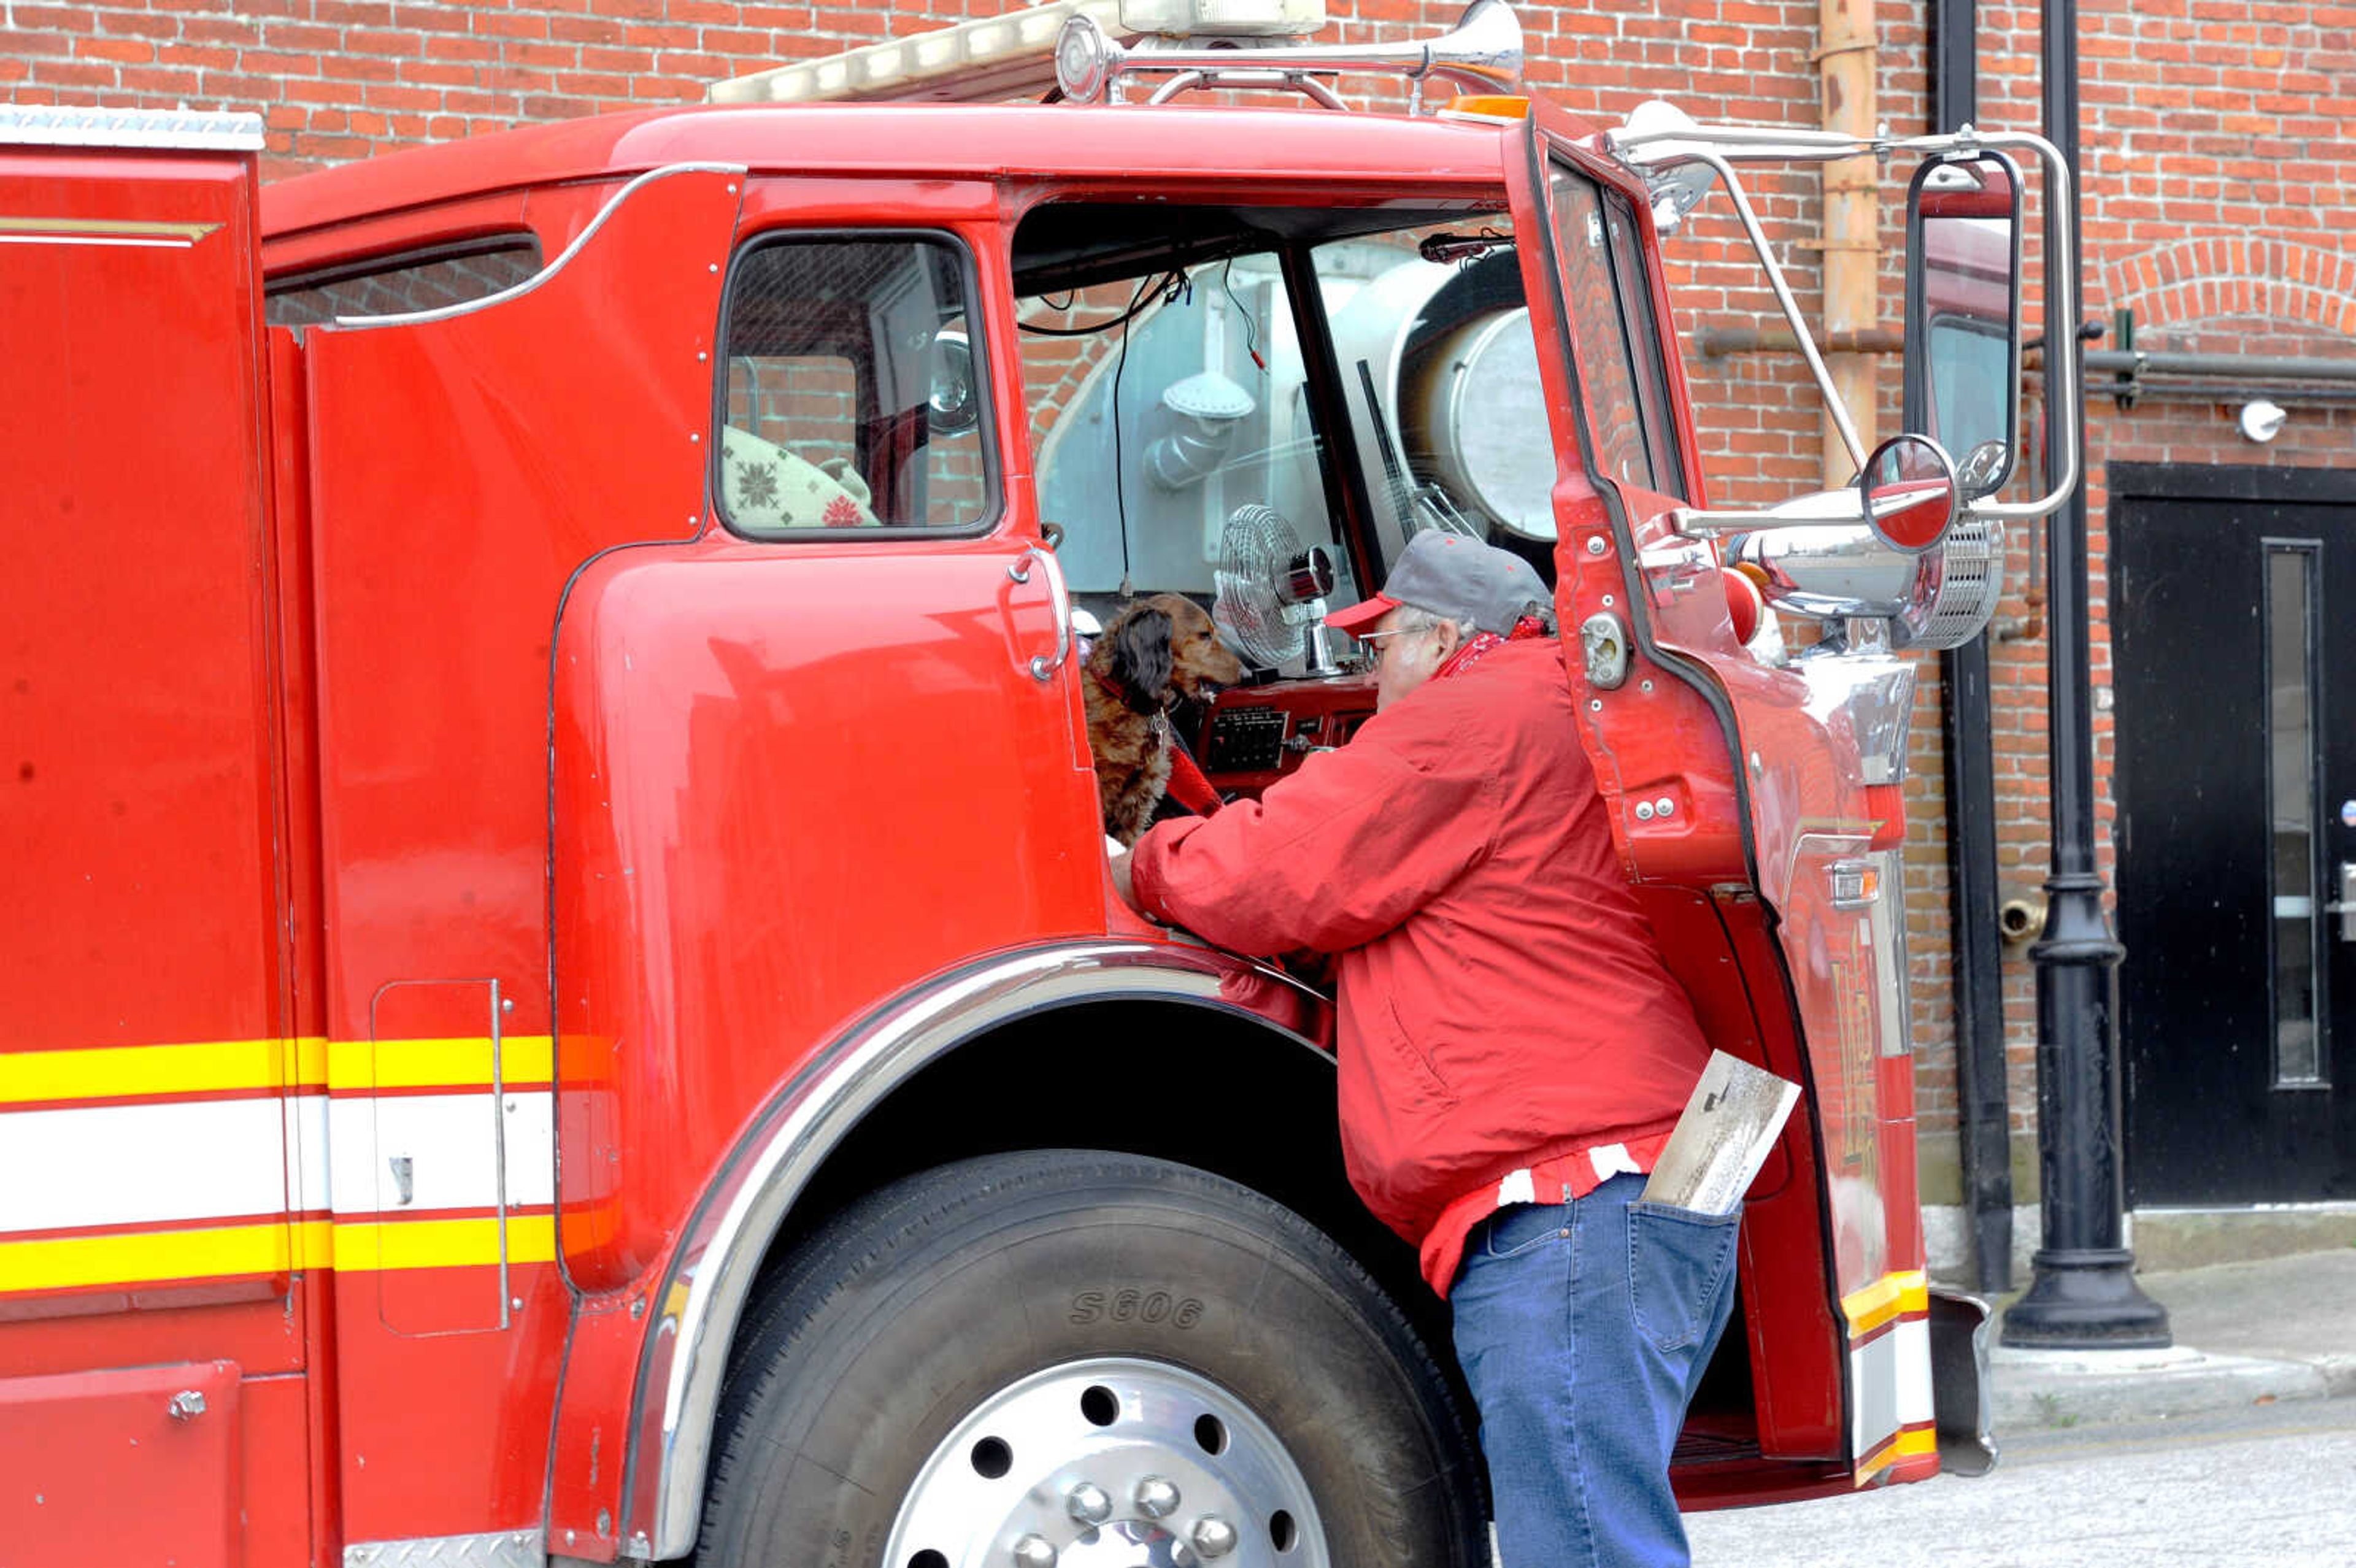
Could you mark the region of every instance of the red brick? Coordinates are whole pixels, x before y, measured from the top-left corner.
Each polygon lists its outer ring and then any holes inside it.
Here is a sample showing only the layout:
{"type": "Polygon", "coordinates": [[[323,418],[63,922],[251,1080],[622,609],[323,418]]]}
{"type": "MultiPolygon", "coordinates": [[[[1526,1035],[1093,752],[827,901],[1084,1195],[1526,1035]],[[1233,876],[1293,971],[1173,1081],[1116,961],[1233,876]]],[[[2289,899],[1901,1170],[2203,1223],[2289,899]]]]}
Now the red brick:
{"type": "MultiPolygon", "coordinates": [[[[273,176],[427,138],[440,140],[613,105],[697,101],[711,78],[1002,9],[997,0],[919,0],[900,8],[691,0],[147,0],[102,5],[16,5],[0,47],[0,81],[9,101],[207,101],[266,107],[273,176]],[[69,58],[78,38],[113,49],[69,58]]],[[[2281,0],[2083,0],[2081,12],[2089,310],[2129,305],[2148,343],[2332,343],[2356,327],[2356,252],[2338,231],[2356,196],[2350,120],[2356,11],[2342,2],[2313,11],[2281,0]]],[[[1532,77],[1601,124],[1663,94],[1724,117],[1813,127],[1817,116],[1815,0],[1672,0],[1665,5],[1523,0],[1532,77]]],[[[1789,355],[1708,361],[1686,354],[1716,499],[1739,505],[1774,500],[1817,481],[1820,413],[1789,355]]],[[[2110,671],[2101,467],[2105,460],[2337,463],[2356,437],[2356,411],[2299,413],[2276,446],[2254,456],[2223,409],[2145,403],[2123,415],[2098,395],[2090,406],[2094,667],[2110,671]]],[[[1948,1136],[1954,1123],[1944,943],[1944,831],[1936,737],[1927,727],[1914,735],[1907,896],[1919,973],[1914,1006],[1925,1137],[1948,1136]]],[[[2044,645],[2033,638],[1992,645],[2005,879],[2033,884],[2045,864],[2044,645]]],[[[1679,330],[1772,320],[1772,307],[1719,203],[1670,242],[1679,330]]],[[[1988,0],[1980,7],[1981,124],[2036,125],[2037,10],[1988,0]]],[[[1758,172],[1753,191],[1806,309],[1815,311],[1822,267],[1798,242],[1814,237],[1820,205],[1815,176],[1758,172]]],[[[1878,113],[1902,131],[1924,123],[1921,7],[1881,5],[1878,113]]],[[[1455,0],[1335,0],[1336,36],[1352,40],[1419,37],[1454,21],[1455,0]]],[[[2033,1025],[2026,961],[2008,954],[2005,974],[2015,1126],[2032,1125],[2033,1025]]],[[[2025,618],[2030,531],[2016,531],[2003,614],[2025,618]]],[[[1900,270],[1891,191],[1883,315],[1894,320],[1900,270]]],[[[1895,428],[1895,366],[1876,372],[1882,427],[1895,428]]],[[[1918,714],[1937,713],[1933,664],[1923,659],[1918,714]]],[[[2102,715],[2097,764],[2106,790],[2115,719],[2102,715]]],[[[1387,86],[1355,96],[1396,106],[1403,95],[1387,86]]]]}
{"type": "Polygon", "coordinates": [[[155,54],[155,45],[142,40],[108,37],[90,37],[77,40],[72,52],[79,59],[107,60],[121,64],[145,64],[154,60],[155,54]]]}

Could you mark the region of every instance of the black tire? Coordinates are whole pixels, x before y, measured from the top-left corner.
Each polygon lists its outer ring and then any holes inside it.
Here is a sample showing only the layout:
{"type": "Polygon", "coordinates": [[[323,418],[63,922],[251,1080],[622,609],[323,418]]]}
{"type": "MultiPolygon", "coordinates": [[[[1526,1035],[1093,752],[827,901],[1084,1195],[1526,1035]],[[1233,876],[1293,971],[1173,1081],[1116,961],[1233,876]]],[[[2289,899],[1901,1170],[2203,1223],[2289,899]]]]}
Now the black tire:
{"type": "MultiPolygon", "coordinates": [[[[905,1503],[913,1518],[940,1514],[927,1462],[969,1416],[994,1421],[1009,1387],[1040,1372],[1063,1398],[1060,1367],[1116,1357],[1210,1384],[1265,1425],[1312,1500],[1327,1562],[1348,1568],[1473,1568],[1489,1563],[1479,1462],[1446,1379],[1406,1319],[1349,1254],[1297,1215],[1255,1192],[1198,1169],[1141,1157],[1057,1150],[985,1157],[926,1171],[867,1196],[804,1243],[747,1317],[721,1412],[699,1562],[786,1568],[908,1568],[965,1560],[958,1542],[883,1555],[905,1503]]],[[[1270,1557],[1268,1521],[1248,1520],[1235,1562],[1313,1563],[1307,1532],[1270,1557]]],[[[1066,1486],[1078,1459],[1034,1451],[1020,1456],[1006,1484],[1017,1491],[1055,1473],[1066,1486]]],[[[1105,1476],[1119,1520],[1135,1511],[1126,1474],[1105,1476]]],[[[980,1509],[966,1531],[1003,1539],[1004,1517],[980,1509]]],[[[1084,1527],[1064,1520],[1061,1547],[1084,1527]]],[[[1161,1528],[1193,1528],[1183,1510],[1161,1528]]],[[[1033,1424],[1037,1450],[1058,1446],[1033,1424]]]]}

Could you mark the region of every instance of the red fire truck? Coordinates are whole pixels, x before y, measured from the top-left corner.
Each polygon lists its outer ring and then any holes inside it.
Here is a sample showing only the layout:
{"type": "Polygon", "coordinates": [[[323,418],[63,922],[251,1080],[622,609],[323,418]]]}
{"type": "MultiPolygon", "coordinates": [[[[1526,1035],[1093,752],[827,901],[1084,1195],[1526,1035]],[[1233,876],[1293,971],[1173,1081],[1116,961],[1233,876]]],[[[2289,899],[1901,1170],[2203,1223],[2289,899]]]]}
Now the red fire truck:
{"type": "Polygon", "coordinates": [[[1130,918],[1110,893],[1074,629],[1140,592],[1183,592],[1215,611],[1253,676],[1176,717],[1219,791],[1249,795],[1369,714],[1373,680],[1320,630],[1421,528],[1466,530],[1526,555],[1554,584],[1589,747],[1632,882],[1714,1041],[1807,1090],[1748,1198],[1738,1314],[1689,1421],[1676,1478],[1695,1508],[1815,1495],[1986,1461],[1976,1303],[1928,1290],[1917,1196],[1900,866],[1912,667],[1901,654],[1975,635],[1994,602],[1997,530],[2057,498],[2002,499],[2019,392],[2020,168],[2054,159],[2032,136],[1854,139],[1697,125],[1661,107],[1605,131],[1517,91],[1518,31],[1494,0],[1430,43],[1348,49],[1304,40],[1301,0],[1219,5],[1221,38],[1090,0],[859,52],[709,106],[580,121],[419,150],[258,188],[252,116],[0,109],[0,1511],[9,1563],[477,1563],[680,1559],[833,1566],[1486,1563],[1483,1473],[1438,1303],[1344,1184],[1333,1121],[1330,997],[1282,971],[1130,918]],[[1859,484],[1758,512],[1711,511],[1661,264],[1663,236],[1712,187],[1756,237],[1738,165],[1864,155],[1920,164],[1911,351],[1969,461],[1919,435],[1856,456],[1859,484]],[[1996,337],[1994,373],[1949,374],[1928,325],[1969,253],[1968,340],[1996,337]],[[1411,83],[1408,112],[1334,112],[1359,77],[1411,83]],[[927,102],[1036,91],[1050,43],[1064,102],[927,102]]]}

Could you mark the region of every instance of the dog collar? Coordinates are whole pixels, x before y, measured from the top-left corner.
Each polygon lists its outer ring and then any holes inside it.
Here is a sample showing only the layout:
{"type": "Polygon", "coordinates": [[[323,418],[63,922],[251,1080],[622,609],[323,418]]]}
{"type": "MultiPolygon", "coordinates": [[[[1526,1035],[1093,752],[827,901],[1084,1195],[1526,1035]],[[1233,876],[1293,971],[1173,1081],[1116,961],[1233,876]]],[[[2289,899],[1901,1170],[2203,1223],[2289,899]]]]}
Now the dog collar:
{"type": "Polygon", "coordinates": [[[1127,690],[1103,672],[1088,667],[1087,673],[1105,692],[1128,709],[1151,719],[1159,733],[1166,740],[1169,729],[1165,705],[1150,709],[1141,708],[1127,690]]]}

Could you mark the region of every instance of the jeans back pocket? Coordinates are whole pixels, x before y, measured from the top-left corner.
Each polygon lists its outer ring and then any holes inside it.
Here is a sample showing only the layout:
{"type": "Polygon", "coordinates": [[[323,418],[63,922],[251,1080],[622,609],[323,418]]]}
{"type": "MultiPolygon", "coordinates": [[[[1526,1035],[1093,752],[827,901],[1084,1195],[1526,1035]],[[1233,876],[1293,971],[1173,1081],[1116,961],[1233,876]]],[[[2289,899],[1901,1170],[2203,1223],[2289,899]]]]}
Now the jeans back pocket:
{"type": "Polygon", "coordinates": [[[1721,1216],[1639,1200],[1627,1209],[1631,1307],[1636,1328],[1657,1351],[1675,1351],[1693,1344],[1715,1322],[1719,1294],[1726,1285],[1739,1235],[1740,1211],[1721,1216]]]}

